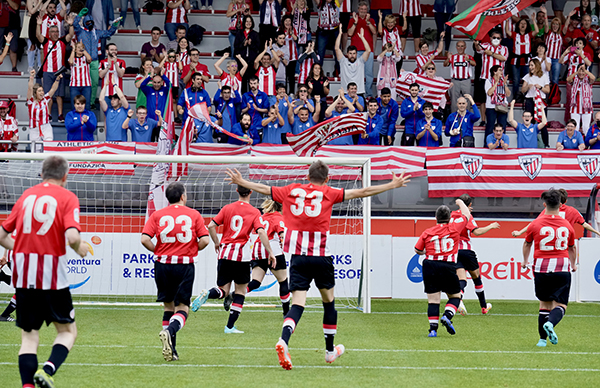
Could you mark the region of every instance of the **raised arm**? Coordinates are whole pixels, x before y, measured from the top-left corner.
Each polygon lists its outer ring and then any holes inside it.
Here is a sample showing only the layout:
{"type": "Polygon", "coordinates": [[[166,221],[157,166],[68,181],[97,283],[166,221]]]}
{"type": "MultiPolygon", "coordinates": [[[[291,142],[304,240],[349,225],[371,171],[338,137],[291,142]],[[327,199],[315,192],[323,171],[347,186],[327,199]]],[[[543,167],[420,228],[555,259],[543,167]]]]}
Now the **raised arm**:
{"type": "MultiPolygon", "coordinates": [[[[223,71],[220,66],[224,61],[225,59],[229,57],[229,53],[227,52],[225,52],[223,56],[220,58],[218,60],[215,64],[214,62],[214,67],[217,73],[217,76],[222,76],[220,75],[224,72],[223,71]]],[[[231,7],[231,4],[230,5],[231,7]]]]}
{"type": "Polygon", "coordinates": [[[340,23],[338,35],[335,42],[335,54],[338,61],[341,61],[344,56],[343,52],[342,52],[340,47],[342,34],[342,26],[340,23]]]}
{"type": "Polygon", "coordinates": [[[229,176],[224,180],[229,182],[231,184],[236,184],[254,191],[264,195],[271,195],[271,187],[264,184],[249,181],[243,178],[240,172],[236,169],[230,170],[232,169],[227,169],[225,173],[229,176]]]}
{"type": "Polygon", "coordinates": [[[59,86],[60,81],[63,77],[63,75],[61,74],[57,76],[51,88],[48,93],[48,95],[51,99],[57,90],[59,86]]]}
{"type": "Polygon", "coordinates": [[[514,120],[514,110],[515,100],[512,100],[510,104],[510,109],[509,109],[507,122],[516,130],[516,129],[518,125],[517,121],[514,120]]]}
{"type": "Polygon", "coordinates": [[[385,184],[367,187],[366,188],[347,190],[345,191],[344,200],[348,200],[358,198],[362,198],[376,195],[396,188],[405,187],[410,180],[410,175],[405,176],[403,172],[398,176],[392,173],[392,180],[385,184]]]}
{"type": "Polygon", "coordinates": [[[243,77],[248,68],[248,64],[243,58],[240,54],[237,54],[236,58],[239,60],[242,65],[242,67],[239,71],[241,77],[242,76],[243,77]]]}
{"type": "Polygon", "coordinates": [[[105,82],[102,88],[100,93],[99,100],[100,106],[102,111],[105,112],[108,110],[108,104],[107,104],[105,99],[107,91],[108,85],[108,84],[109,83],[105,82]]]}
{"type": "Polygon", "coordinates": [[[364,45],[365,49],[364,54],[363,52],[362,57],[365,63],[367,61],[371,52],[371,48],[368,41],[364,38],[364,32],[362,29],[358,34],[359,38],[360,38],[364,45]]]}
{"type": "Polygon", "coordinates": [[[479,236],[484,234],[488,232],[493,229],[499,229],[501,225],[497,222],[493,222],[485,227],[479,227],[473,230],[472,234],[475,236],[479,236]]]}

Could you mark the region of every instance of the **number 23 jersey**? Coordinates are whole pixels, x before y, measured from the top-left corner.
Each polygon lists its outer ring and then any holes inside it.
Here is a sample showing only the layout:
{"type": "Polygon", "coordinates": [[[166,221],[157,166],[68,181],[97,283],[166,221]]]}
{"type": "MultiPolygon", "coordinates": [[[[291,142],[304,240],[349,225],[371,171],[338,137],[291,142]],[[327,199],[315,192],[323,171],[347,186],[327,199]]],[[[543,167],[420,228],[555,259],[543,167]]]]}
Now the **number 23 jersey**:
{"type": "Polygon", "coordinates": [[[272,194],[273,200],[281,203],[286,229],[283,246],[284,252],[297,255],[318,256],[326,256],[330,254],[327,245],[328,234],[329,236],[332,209],[333,205],[344,201],[344,189],[331,187],[324,185],[322,186],[311,184],[293,184],[283,187],[272,187],[272,194]]]}

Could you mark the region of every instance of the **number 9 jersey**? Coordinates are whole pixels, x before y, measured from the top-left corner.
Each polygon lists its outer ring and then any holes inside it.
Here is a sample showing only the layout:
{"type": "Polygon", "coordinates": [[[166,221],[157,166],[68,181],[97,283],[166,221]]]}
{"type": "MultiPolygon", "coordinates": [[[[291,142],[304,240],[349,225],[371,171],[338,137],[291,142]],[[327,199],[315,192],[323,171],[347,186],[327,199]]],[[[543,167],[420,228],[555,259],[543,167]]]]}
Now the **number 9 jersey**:
{"type": "Polygon", "coordinates": [[[213,222],[219,225],[223,225],[223,233],[219,249],[218,259],[238,261],[251,261],[251,256],[249,240],[252,230],[264,229],[261,219],[261,212],[248,203],[238,201],[227,205],[222,208],[218,215],[214,217],[213,222]]]}
{"type": "Polygon", "coordinates": [[[533,243],[534,247],[534,263],[533,270],[538,273],[567,272],[571,271],[569,259],[568,248],[574,245],[574,230],[570,223],[559,215],[550,215],[544,214],[535,219],[528,227],[525,239],[528,243],[533,243]]]}

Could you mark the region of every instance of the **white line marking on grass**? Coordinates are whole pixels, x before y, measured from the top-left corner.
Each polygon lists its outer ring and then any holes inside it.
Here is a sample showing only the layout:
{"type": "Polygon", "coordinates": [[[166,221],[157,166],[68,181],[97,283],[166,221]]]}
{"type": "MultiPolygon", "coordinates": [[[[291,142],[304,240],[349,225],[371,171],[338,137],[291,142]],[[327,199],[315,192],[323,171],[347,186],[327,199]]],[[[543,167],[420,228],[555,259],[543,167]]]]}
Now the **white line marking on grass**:
{"type": "MultiPolygon", "coordinates": [[[[348,366],[338,365],[334,366],[320,365],[303,365],[298,366],[294,366],[294,369],[327,369],[362,370],[366,369],[381,370],[451,370],[474,371],[506,371],[511,372],[516,371],[539,372],[600,372],[600,369],[582,368],[517,368],[509,367],[505,368],[493,367],[456,367],[448,366],[430,367],[408,366],[348,366]]],[[[64,363],[63,367],[67,366],[88,367],[131,367],[154,368],[252,368],[281,369],[279,365],[251,365],[219,364],[179,364],[175,363],[165,364],[143,364],[121,363],[64,363]]],[[[16,366],[19,364],[12,362],[0,362],[0,365],[16,366]]]]}

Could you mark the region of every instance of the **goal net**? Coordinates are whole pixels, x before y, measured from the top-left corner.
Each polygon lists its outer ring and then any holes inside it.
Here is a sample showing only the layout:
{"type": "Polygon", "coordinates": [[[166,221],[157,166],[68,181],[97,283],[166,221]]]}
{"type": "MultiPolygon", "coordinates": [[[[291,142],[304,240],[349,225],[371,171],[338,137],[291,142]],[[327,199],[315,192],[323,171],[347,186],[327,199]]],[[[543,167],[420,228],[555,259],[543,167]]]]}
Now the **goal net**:
{"type": "MultiPolygon", "coordinates": [[[[308,167],[316,158],[285,157],[209,156],[104,155],[103,154],[60,154],[69,160],[71,167],[66,187],[76,194],[80,201],[82,238],[90,244],[90,254],[82,259],[68,247],[68,274],[74,303],[117,304],[156,304],[156,287],[154,281],[154,256],[141,245],[140,238],[145,221],[153,162],[187,162],[187,174],[178,179],[186,186],[188,196],[187,206],[198,210],[207,222],[224,206],[238,199],[236,188],[224,181],[226,168],[237,168],[244,177],[269,185],[283,186],[291,183],[306,182],[308,167]]],[[[329,247],[335,267],[337,305],[370,312],[369,273],[370,199],[357,199],[337,204],[333,210],[329,241],[329,247]]],[[[24,190],[40,182],[41,162],[48,154],[31,154],[5,153],[0,176],[0,219],[5,219],[24,190]]],[[[353,189],[370,185],[370,163],[368,159],[322,158],[330,167],[329,186],[353,189]]],[[[193,292],[195,297],[201,290],[216,286],[217,262],[213,241],[196,257],[196,278],[193,292]]],[[[269,271],[264,278],[260,288],[246,295],[246,304],[276,307],[280,305],[278,282],[269,271]]],[[[308,294],[309,305],[320,306],[320,294],[313,284],[308,294]]],[[[254,192],[249,200],[258,209],[266,196],[254,192]]],[[[14,291],[3,283],[0,290],[5,299],[14,291]]]]}

